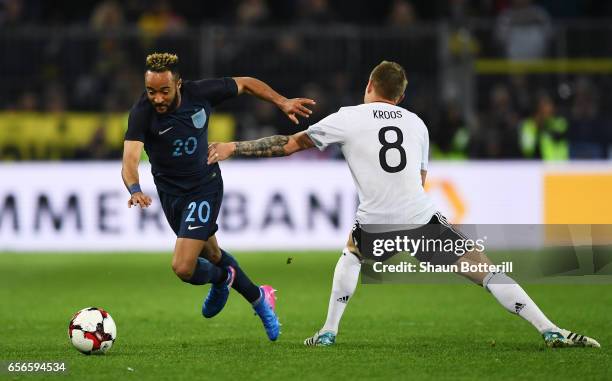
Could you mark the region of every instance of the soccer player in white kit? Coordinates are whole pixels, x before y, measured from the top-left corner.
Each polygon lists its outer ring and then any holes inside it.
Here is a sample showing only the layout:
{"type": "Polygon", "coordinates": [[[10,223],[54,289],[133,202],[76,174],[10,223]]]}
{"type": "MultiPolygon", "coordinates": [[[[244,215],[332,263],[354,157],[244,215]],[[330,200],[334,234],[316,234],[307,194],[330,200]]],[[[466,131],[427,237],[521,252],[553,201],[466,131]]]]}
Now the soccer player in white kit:
{"type": "MultiPolygon", "coordinates": [[[[331,144],[339,144],[349,167],[359,194],[359,204],[355,224],[335,269],[326,322],[318,332],[304,341],[307,346],[329,346],[335,343],[340,320],[349,301],[355,291],[362,262],[358,238],[363,224],[443,225],[446,234],[458,239],[463,238],[462,234],[453,229],[435,207],[423,188],[427,172],[429,144],[428,131],[422,120],[415,114],[397,105],[403,100],[407,81],[404,69],[397,63],[384,61],[373,69],[365,90],[364,103],[356,106],[344,107],[303,131],[290,136],[277,135],[251,141],[210,144],[208,160],[212,163],[234,156],[257,157],[287,156],[299,151],[315,147],[322,150],[331,144]]],[[[600,347],[599,343],[592,338],[559,328],[547,318],[519,284],[503,272],[480,273],[459,271],[459,274],[484,287],[510,312],[521,316],[536,328],[550,347],[600,347]]],[[[493,265],[484,253],[472,251],[453,261],[493,265]]],[[[418,260],[429,261],[433,258],[422,258],[418,260]]]]}

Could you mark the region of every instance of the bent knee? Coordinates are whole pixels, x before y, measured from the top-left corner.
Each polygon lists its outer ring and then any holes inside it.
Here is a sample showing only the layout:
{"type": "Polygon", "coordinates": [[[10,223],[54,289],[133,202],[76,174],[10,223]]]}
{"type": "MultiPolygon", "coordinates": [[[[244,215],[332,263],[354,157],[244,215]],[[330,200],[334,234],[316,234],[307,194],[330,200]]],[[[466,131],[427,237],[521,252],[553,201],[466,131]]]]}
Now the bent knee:
{"type": "Polygon", "coordinates": [[[194,270],[194,266],[190,264],[182,263],[172,263],[172,268],[174,272],[178,277],[184,281],[190,280],[193,275],[194,270]]]}

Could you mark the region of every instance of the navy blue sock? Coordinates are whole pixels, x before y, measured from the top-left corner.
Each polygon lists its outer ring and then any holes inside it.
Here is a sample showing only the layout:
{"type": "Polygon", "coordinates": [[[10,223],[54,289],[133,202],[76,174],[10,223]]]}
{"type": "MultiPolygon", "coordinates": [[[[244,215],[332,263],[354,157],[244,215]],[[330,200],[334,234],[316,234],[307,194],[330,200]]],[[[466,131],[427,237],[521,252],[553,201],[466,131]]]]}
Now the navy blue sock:
{"type": "Polygon", "coordinates": [[[202,285],[208,283],[217,283],[221,282],[225,280],[227,276],[227,272],[225,270],[218,267],[214,265],[207,260],[203,258],[198,258],[196,264],[192,277],[186,282],[195,285],[202,285]]]}
{"type": "Polygon", "coordinates": [[[252,282],[240,267],[235,258],[225,251],[221,249],[222,256],[220,262],[216,265],[221,266],[231,266],[236,270],[236,275],[232,287],[244,297],[248,301],[251,303],[255,302],[260,296],[260,292],[259,287],[252,282]]]}

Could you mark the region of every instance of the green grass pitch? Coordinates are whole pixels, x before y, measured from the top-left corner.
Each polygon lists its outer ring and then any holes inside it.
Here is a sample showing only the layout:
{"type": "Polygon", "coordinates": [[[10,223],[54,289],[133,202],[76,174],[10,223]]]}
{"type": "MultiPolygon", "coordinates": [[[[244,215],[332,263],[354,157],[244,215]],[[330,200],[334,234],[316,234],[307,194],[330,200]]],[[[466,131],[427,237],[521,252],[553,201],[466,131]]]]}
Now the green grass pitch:
{"type": "MultiPolygon", "coordinates": [[[[322,325],[326,312],[333,269],[339,253],[235,253],[243,267],[255,282],[271,284],[279,290],[277,311],[283,324],[281,337],[274,344],[268,341],[259,320],[239,294],[233,290],[225,310],[212,320],[204,319],[200,314],[201,303],[209,286],[193,286],[180,282],[170,270],[170,255],[116,254],[54,254],[0,255],[0,360],[31,361],[66,361],[69,371],[52,379],[144,380],[307,379],[347,380],[351,379],[484,380],[549,379],[612,380],[612,285],[525,285],[526,289],[550,318],[562,327],[593,336],[602,343],[602,349],[547,349],[535,329],[519,317],[509,314],[482,288],[467,284],[360,285],[346,312],[336,346],[331,348],[305,348],[301,342],[322,325]],[[67,323],[74,312],[89,305],[108,309],[117,323],[119,338],[106,356],[85,356],[73,349],[67,337],[67,323]]],[[[9,374],[2,370],[0,379],[43,379],[38,375],[28,376],[9,374]]]]}

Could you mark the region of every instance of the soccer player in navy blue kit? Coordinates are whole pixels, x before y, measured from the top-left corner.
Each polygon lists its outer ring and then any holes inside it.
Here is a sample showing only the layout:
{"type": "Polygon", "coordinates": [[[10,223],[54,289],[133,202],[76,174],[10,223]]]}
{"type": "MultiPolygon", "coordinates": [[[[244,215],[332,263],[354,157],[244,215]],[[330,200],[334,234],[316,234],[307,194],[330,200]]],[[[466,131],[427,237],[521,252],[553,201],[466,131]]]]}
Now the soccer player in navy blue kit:
{"type": "Polygon", "coordinates": [[[255,286],[230,254],[219,248],[215,235],[218,226],[216,222],[223,196],[223,184],[218,164],[207,165],[208,147],[208,122],[214,107],[224,101],[245,93],[276,104],[294,123],[298,123],[297,116],[308,117],[312,111],[307,107],[316,102],[304,98],[286,99],[260,80],[248,77],[209,79],[194,81],[182,81],[178,68],[178,56],[167,53],[154,53],[146,58],[145,91],[130,111],[124,145],[122,178],[131,195],[127,206],[149,207],[152,198],[143,193],[139,184],[138,166],[143,146],[149,157],[155,183],[164,213],[177,238],[172,261],[173,272],[183,281],[194,285],[213,284],[202,306],[202,314],[209,319],[218,314],[226,304],[231,287],[235,289],[250,303],[262,321],[269,339],[275,341],[279,334],[279,323],[274,311],[275,303],[274,290],[269,286],[255,286]]]}

